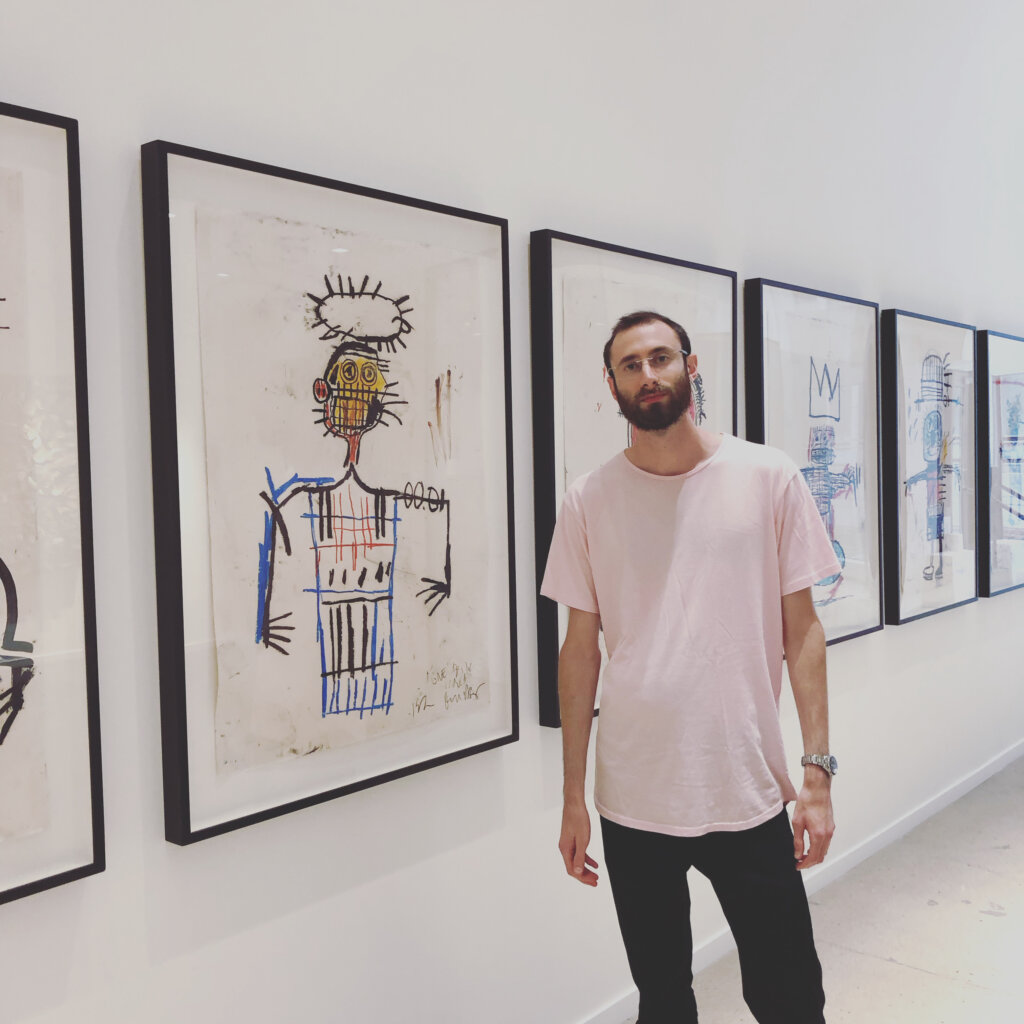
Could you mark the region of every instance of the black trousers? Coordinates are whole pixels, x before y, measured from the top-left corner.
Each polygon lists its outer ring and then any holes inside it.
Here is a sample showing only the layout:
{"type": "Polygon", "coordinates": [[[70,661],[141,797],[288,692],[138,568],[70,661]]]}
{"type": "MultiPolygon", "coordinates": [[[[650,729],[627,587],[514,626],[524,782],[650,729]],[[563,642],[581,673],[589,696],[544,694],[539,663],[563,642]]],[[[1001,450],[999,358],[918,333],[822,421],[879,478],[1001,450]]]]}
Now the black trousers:
{"type": "Polygon", "coordinates": [[[824,1024],[822,974],[815,948],[806,894],[793,855],[793,835],[785,809],[778,816],[754,828],[737,832],[715,832],[699,837],[680,837],[629,828],[601,818],[606,866],[631,972],[640,994],[639,1024],[696,1024],[698,1017],[692,985],[692,941],[687,873],[691,866],[710,879],[738,946],[744,998],[758,1024],[824,1024]]]}

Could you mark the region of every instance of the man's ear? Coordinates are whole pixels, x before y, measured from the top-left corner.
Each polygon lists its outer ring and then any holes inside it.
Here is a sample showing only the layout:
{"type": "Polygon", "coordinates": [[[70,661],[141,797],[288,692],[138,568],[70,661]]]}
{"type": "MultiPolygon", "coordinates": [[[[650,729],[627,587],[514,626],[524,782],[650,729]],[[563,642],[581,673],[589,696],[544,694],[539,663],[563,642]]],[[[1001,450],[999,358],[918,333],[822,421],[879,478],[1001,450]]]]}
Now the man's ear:
{"type": "Polygon", "coordinates": [[[686,357],[687,371],[689,377],[692,378],[696,376],[698,371],[698,362],[696,354],[691,354],[686,357]]]}
{"type": "Polygon", "coordinates": [[[604,372],[612,396],[617,400],[617,391],[612,373],[606,368],[604,372]]]}

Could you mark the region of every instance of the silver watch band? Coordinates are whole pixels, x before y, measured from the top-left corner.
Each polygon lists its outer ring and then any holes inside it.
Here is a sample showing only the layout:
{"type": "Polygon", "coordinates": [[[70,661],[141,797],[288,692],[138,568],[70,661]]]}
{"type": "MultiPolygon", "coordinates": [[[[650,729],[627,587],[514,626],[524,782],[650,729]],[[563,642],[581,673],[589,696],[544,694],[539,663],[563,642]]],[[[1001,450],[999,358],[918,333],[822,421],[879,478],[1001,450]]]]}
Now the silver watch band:
{"type": "Polygon", "coordinates": [[[830,754],[813,754],[811,755],[804,755],[801,759],[801,766],[803,767],[812,764],[822,769],[831,776],[835,776],[838,771],[838,763],[836,758],[830,754]]]}

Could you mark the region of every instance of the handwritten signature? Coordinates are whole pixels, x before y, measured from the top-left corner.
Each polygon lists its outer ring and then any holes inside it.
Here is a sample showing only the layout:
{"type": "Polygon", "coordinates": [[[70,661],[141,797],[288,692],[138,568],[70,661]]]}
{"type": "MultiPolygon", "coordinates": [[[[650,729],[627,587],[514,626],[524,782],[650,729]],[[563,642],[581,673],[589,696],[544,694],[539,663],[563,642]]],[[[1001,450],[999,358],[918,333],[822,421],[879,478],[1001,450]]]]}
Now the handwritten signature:
{"type": "Polygon", "coordinates": [[[436,707],[446,712],[458,706],[482,700],[482,692],[487,685],[487,680],[477,682],[474,677],[472,661],[432,667],[427,671],[424,685],[415,695],[410,713],[413,718],[422,716],[436,707]]]}
{"type": "Polygon", "coordinates": [[[445,709],[447,710],[453,706],[464,703],[479,700],[480,698],[480,692],[487,684],[486,680],[474,686],[468,683],[464,683],[453,692],[446,690],[444,694],[445,709]]]}
{"type": "Polygon", "coordinates": [[[411,714],[414,718],[434,707],[435,705],[429,701],[428,696],[421,691],[414,698],[411,714]]]}

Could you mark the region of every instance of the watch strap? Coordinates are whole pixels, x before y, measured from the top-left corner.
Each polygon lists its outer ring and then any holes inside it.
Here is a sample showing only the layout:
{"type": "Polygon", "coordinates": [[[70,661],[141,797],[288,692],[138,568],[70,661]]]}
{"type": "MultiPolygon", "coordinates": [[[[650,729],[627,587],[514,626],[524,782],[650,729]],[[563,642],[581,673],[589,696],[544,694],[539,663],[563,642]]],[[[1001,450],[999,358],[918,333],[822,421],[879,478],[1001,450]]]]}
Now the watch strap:
{"type": "Polygon", "coordinates": [[[801,759],[801,766],[804,767],[810,764],[817,766],[832,776],[836,775],[838,771],[838,765],[837,760],[832,754],[813,754],[811,755],[804,755],[801,759]]]}

